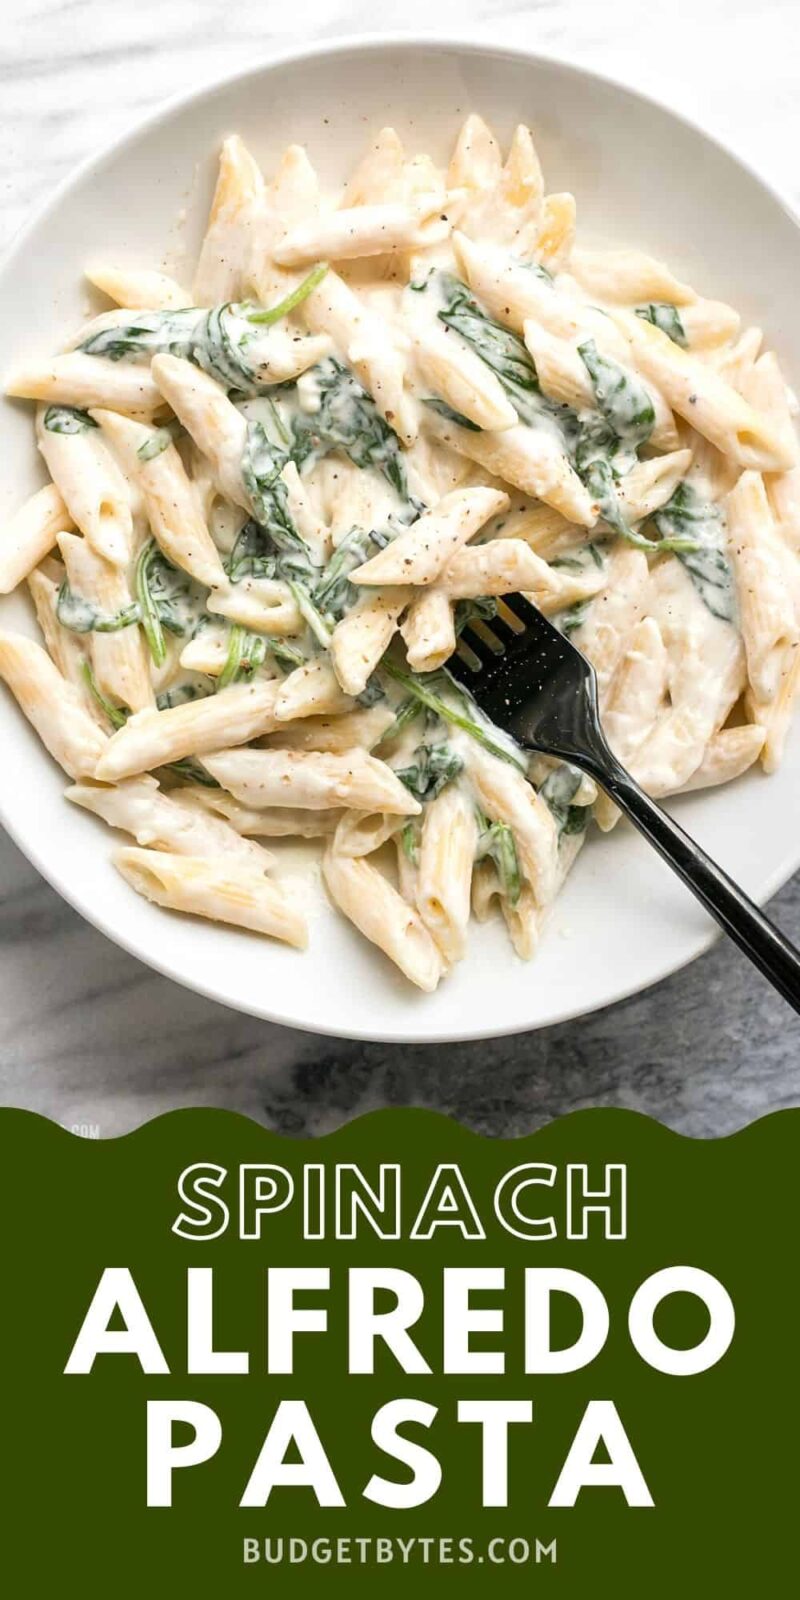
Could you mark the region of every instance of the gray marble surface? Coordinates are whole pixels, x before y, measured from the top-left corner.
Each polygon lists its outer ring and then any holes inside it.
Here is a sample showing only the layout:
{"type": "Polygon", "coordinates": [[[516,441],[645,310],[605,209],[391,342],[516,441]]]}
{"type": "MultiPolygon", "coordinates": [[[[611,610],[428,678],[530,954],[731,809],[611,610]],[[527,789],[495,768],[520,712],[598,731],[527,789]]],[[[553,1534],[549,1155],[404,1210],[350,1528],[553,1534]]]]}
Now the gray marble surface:
{"type": "MultiPolygon", "coordinates": [[[[800,1024],[733,948],[719,944],[698,963],[649,992],[583,1020],[532,1035],[471,1045],[420,1047],[354,1044],[295,1033],[240,1016],[180,989],[102,939],[44,884],[7,838],[0,837],[0,1103],[30,1108],[101,1138],[122,1133],[164,1110],[199,1104],[237,1109],[290,1134],[321,1133],[360,1111],[386,1104],[422,1104],[440,1109],[487,1133],[517,1135],[569,1110],[594,1104],[633,1107],[693,1136],[722,1135],[773,1109],[800,1103],[800,1024]]],[[[296,9],[245,0],[138,0],[137,6],[108,5],[105,0],[17,0],[0,45],[0,248],[63,175],[159,101],[294,42],[296,9]]],[[[470,33],[533,45],[621,77],[683,109],[748,158],[800,208],[797,91],[800,51],[795,0],[675,0],[654,35],[652,10],[637,0],[539,0],[531,5],[504,0],[403,0],[403,28],[470,33]]],[[[303,37],[331,37],[382,26],[367,0],[303,0],[303,37]]],[[[800,942],[800,877],[775,898],[771,909],[786,931],[800,942]]]]}

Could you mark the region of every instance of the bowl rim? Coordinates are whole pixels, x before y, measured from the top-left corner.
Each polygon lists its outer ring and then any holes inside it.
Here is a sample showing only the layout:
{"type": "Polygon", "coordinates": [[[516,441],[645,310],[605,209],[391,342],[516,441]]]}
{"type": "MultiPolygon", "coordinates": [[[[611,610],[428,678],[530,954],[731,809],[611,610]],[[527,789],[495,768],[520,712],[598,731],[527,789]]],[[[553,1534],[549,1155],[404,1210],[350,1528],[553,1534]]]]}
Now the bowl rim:
{"type": "MultiPolygon", "coordinates": [[[[433,31],[395,30],[384,32],[364,31],[272,49],[244,68],[210,76],[187,90],[179,91],[134,120],[98,151],[92,152],[62,177],[13,233],[0,254],[0,274],[8,268],[36,230],[86,177],[112,163],[127,147],[177,113],[215,92],[258,77],[263,73],[317,58],[353,54],[367,55],[394,48],[412,52],[431,47],[553,66],[578,80],[597,82],[642,105],[664,113],[730,160],[778,206],[800,233],[800,216],[785,193],[744,156],[713,132],[657,94],[646,92],[614,74],[571,61],[556,50],[531,48],[517,43],[499,44],[474,32],[433,31]]],[[[424,1045],[468,1042],[523,1034],[582,1020],[656,986],[706,953],[722,935],[714,922],[692,940],[690,952],[667,960],[658,975],[624,984],[607,1000],[576,1011],[568,1004],[544,1023],[502,1025],[502,1021],[478,1032],[473,1028],[426,1031],[424,1013],[410,1010],[409,1030],[356,1027],[349,1030],[228,998],[209,983],[182,976],[159,953],[144,952],[127,934],[109,923],[101,912],[85,907],[57,872],[42,862],[38,846],[23,841],[5,813],[0,788],[0,825],[43,879],[89,924],[128,954],[181,987],[236,1012],[301,1032],[356,1041],[424,1045]]],[[[800,843],[796,860],[773,870],[754,898],[763,905],[792,877],[800,865],[800,843]]]]}

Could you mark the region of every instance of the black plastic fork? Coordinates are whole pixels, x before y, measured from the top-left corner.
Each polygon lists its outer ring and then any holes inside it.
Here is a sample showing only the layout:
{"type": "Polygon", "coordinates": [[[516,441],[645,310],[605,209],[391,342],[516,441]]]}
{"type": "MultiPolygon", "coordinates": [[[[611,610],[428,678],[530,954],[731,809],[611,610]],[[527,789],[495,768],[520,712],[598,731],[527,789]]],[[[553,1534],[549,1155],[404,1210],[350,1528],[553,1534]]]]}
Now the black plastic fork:
{"type": "Polygon", "coordinates": [[[491,623],[470,628],[462,637],[460,653],[449,658],[447,672],[470,693],[481,710],[522,747],[564,760],[596,780],[724,929],[796,1011],[800,1013],[800,953],[733,880],[641,788],[613,754],[600,727],[595,670],[574,645],[528,601],[518,594],[510,596],[491,623]],[[506,606],[521,625],[518,630],[502,615],[506,606]]]}

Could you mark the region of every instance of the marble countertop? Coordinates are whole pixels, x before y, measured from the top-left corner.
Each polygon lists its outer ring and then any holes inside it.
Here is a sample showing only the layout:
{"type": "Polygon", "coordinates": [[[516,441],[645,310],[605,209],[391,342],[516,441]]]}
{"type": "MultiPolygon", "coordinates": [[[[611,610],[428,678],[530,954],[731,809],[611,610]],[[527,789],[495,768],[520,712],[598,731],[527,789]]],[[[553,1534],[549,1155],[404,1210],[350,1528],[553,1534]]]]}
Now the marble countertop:
{"type": "MultiPolygon", "coordinates": [[[[800,1024],[736,951],[723,945],[652,991],[580,1021],[530,1035],[469,1045],[426,1047],[355,1044],[296,1033],[238,1015],[172,985],[102,938],[57,897],[4,836],[0,841],[0,1104],[31,1108],[93,1136],[110,1137],[174,1107],[203,1104],[239,1110],[290,1134],[320,1133],[362,1110],[391,1103],[435,1106],[485,1133],[519,1134],[571,1109],[593,1104],[631,1106],[693,1136],[722,1135],[771,1110],[800,1102],[800,1024]]],[[[297,39],[292,10],[247,0],[142,0],[135,6],[107,5],[106,0],[16,0],[0,53],[0,249],[64,174],[167,97],[252,62],[297,39]]],[[[599,6],[595,0],[405,0],[401,23],[410,30],[481,34],[526,43],[624,79],[682,109],[744,156],[800,208],[797,91],[800,68],[796,0],[676,0],[655,28],[651,9],[634,0],[599,6]]],[[[305,0],[303,38],[327,38],[381,27],[368,0],[305,0]]],[[[789,935],[800,941],[800,876],[774,899],[771,910],[789,935]]]]}

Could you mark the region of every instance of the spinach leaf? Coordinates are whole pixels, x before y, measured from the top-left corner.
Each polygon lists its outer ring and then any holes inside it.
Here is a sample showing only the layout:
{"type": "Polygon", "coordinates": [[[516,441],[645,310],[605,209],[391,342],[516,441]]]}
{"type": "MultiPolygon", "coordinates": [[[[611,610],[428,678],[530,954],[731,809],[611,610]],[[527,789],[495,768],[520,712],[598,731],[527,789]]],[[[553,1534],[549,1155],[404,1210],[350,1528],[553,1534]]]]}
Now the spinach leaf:
{"type": "Polygon", "coordinates": [[[320,611],[313,597],[313,585],[285,574],[285,579],[304,620],[319,643],[325,649],[329,648],[332,636],[332,628],[329,621],[320,611]]]}
{"type": "Polygon", "coordinates": [[[388,741],[393,740],[421,715],[423,708],[419,700],[413,696],[408,696],[402,701],[397,710],[393,721],[382,736],[380,742],[382,744],[388,741]]]}
{"type": "Polygon", "coordinates": [[[234,624],[230,632],[228,653],[222,671],[217,680],[217,691],[222,690],[230,684],[250,675],[266,660],[266,649],[264,639],[249,632],[240,625],[234,624]]]}
{"type": "Polygon", "coordinates": [[[617,495],[617,475],[614,465],[620,442],[608,420],[601,412],[585,412],[580,415],[573,450],[573,458],[576,470],[598,506],[600,518],[617,533],[635,544],[638,538],[622,514],[617,495]]]}
{"type": "Polygon", "coordinates": [[[205,314],[200,308],[192,307],[178,310],[141,310],[130,323],[122,323],[104,328],[92,334],[77,347],[84,353],[116,362],[121,360],[147,362],[158,353],[168,353],[188,360],[192,359],[195,331],[205,314]]]}
{"type": "Polygon", "coordinates": [[[357,599],[358,591],[349,581],[349,574],[369,559],[380,541],[373,532],[355,528],[343,537],[324,569],[314,592],[315,602],[326,616],[339,620],[357,599]]]}
{"type": "MultiPolygon", "coordinates": [[[[542,395],[535,365],[523,341],[517,335],[490,317],[464,284],[450,274],[432,274],[420,287],[435,286],[448,302],[437,314],[446,326],[459,333],[500,379],[522,422],[532,426],[546,417],[560,428],[565,451],[599,508],[600,517],[616,532],[634,544],[650,545],[629,526],[621,511],[616,490],[617,475],[631,465],[630,457],[651,434],[656,415],[649,395],[639,381],[600,354],[593,339],[578,347],[591,379],[599,411],[579,413],[542,395]]],[[[447,412],[440,403],[437,408],[445,416],[447,412]]]]}
{"type": "Polygon", "coordinates": [[[358,705],[363,708],[368,709],[387,697],[378,675],[374,672],[370,677],[364,689],[355,698],[358,705]]]}
{"type": "Polygon", "coordinates": [[[535,261],[526,261],[518,263],[537,277],[552,287],[554,281],[553,274],[540,263],[535,261]]]}
{"type": "Polygon", "coordinates": [[[197,760],[190,757],[169,764],[163,769],[178,776],[191,783],[210,788],[220,788],[221,786],[197,760]]]}
{"type": "Polygon", "coordinates": [[[318,409],[313,412],[298,412],[293,421],[292,456],[299,468],[308,459],[316,461],[338,448],[359,468],[376,467],[405,500],[408,494],[405,470],[397,437],[376,407],[374,400],[352,372],[334,357],[327,357],[313,369],[319,400],[318,409]]]}
{"type": "Polygon", "coordinates": [[[650,395],[638,378],[598,351],[595,341],[590,338],[578,346],[578,351],[590,377],[599,410],[620,442],[628,449],[635,452],[650,438],[655,422],[655,411],[650,395]]]}
{"type": "MultiPolygon", "coordinates": [[[[492,317],[463,282],[451,274],[434,270],[420,287],[438,295],[445,303],[437,312],[439,319],[451,330],[458,333],[499,379],[516,409],[520,421],[527,426],[535,426],[545,419],[556,425],[563,434],[565,449],[569,452],[577,424],[576,414],[572,409],[553,400],[541,391],[533,359],[520,336],[492,317]]],[[[549,276],[535,263],[529,263],[530,268],[539,275],[549,276]]],[[[440,402],[437,407],[444,416],[449,413],[440,402]]],[[[465,420],[453,413],[453,419],[464,425],[465,420]]]]}
{"type": "Polygon", "coordinates": [[[433,799],[463,771],[463,761],[445,742],[437,745],[420,744],[414,752],[411,763],[408,767],[396,770],[396,775],[419,801],[428,801],[433,799]]]}
{"type": "Polygon", "coordinates": [[[521,420],[530,422],[542,409],[540,388],[534,363],[522,339],[510,329],[490,317],[465,284],[451,274],[441,273],[436,276],[436,287],[446,302],[436,315],[447,328],[459,334],[500,380],[517,410],[521,420]]]}
{"type": "Polygon", "coordinates": [[[404,853],[413,866],[417,866],[419,859],[419,831],[416,821],[413,819],[406,823],[402,830],[401,837],[402,848],[404,853]]]}
{"type": "Polygon", "coordinates": [[[264,641],[268,654],[272,656],[275,662],[284,672],[288,673],[306,664],[307,657],[297,648],[288,644],[285,639],[278,637],[264,638],[264,641]]]}
{"type": "Polygon", "coordinates": [[[552,568],[584,572],[590,563],[600,570],[604,568],[605,562],[602,554],[595,543],[591,542],[578,550],[574,556],[566,555],[552,559],[549,564],[552,568]]]}
{"type": "MultiPolygon", "coordinates": [[[[315,564],[308,548],[295,526],[289,510],[287,488],[280,474],[288,459],[286,452],[270,441],[261,422],[250,420],[247,425],[246,443],[242,461],[242,479],[262,533],[275,551],[275,575],[287,583],[306,622],[324,648],[330,643],[331,630],[313,598],[320,570],[315,564]]],[[[266,571],[252,574],[266,576],[266,571]]]]}
{"type": "Polygon", "coordinates": [[[260,308],[249,311],[247,320],[257,325],[271,325],[285,317],[305,301],[323,280],[329,269],[328,263],[320,262],[311,270],[298,286],[272,307],[262,309],[260,308]]]}
{"type": "Polygon", "coordinates": [[[231,683],[247,679],[271,657],[284,671],[290,671],[305,664],[306,658],[301,652],[280,639],[266,637],[254,633],[235,623],[230,631],[228,652],[223,669],[217,680],[217,692],[231,683]]]}
{"type": "Polygon", "coordinates": [[[244,524],[237,537],[232,553],[224,565],[231,583],[237,583],[247,577],[275,578],[277,568],[277,560],[274,546],[266,531],[255,519],[251,518],[244,524]]]}
{"type": "Polygon", "coordinates": [[[380,669],[406,688],[408,694],[415,698],[430,711],[468,734],[494,755],[519,769],[524,771],[524,758],[513,753],[511,748],[495,741],[487,731],[474,704],[464,692],[458,689],[446,673],[412,674],[384,658],[380,669]],[[464,708],[459,709],[436,692],[434,685],[442,688],[464,708]]]}
{"type": "Polygon", "coordinates": [[[731,567],[723,549],[724,530],[722,513],[719,507],[702,499],[693,486],[684,480],[676,488],[670,500],[651,519],[661,536],[661,543],[656,548],[667,548],[673,551],[683,563],[705,604],[715,617],[728,622],[735,622],[737,613],[735,586],[731,567]]]}
{"type": "Polygon", "coordinates": [[[154,664],[159,667],[165,663],[167,653],[164,628],[179,638],[195,632],[199,625],[194,616],[194,606],[191,581],[187,575],[167,560],[155,540],[151,539],[141,550],[135,567],[135,586],[141,622],[154,664]]]}
{"type": "Polygon", "coordinates": [[[682,348],[688,348],[688,341],[680,314],[676,306],[666,302],[652,302],[636,308],[636,314],[656,327],[682,348]]]}
{"type": "Polygon", "coordinates": [[[247,350],[255,338],[245,308],[229,304],[223,304],[212,308],[202,317],[195,331],[190,358],[228,391],[246,395],[256,394],[263,387],[258,381],[255,368],[247,358],[247,350]]]}
{"type": "Polygon", "coordinates": [[[504,383],[532,393],[538,392],[539,386],[533,361],[522,339],[513,331],[491,317],[463,282],[451,274],[442,273],[438,275],[438,286],[447,303],[438,312],[439,319],[450,329],[460,334],[492,369],[504,383]]]}
{"type": "Polygon", "coordinates": [[[591,599],[577,602],[553,618],[554,625],[558,627],[565,636],[569,638],[573,632],[577,631],[586,619],[591,603],[591,599]]]}
{"type": "Polygon", "coordinates": [[[137,450],[137,458],[145,463],[159,456],[173,443],[173,435],[167,427],[154,431],[149,437],[137,450]]]}
{"type": "Polygon", "coordinates": [[[490,621],[497,615],[498,605],[497,597],[488,596],[457,601],[454,612],[454,624],[456,636],[459,637],[470,624],[476,620],[490,621]]]}
{"type": "Polygon", "coordinates": [[[581,783],[581,772],[564,763],[553,770],[544,781],[538,792],[549,808],[557,825],[559,837],[583,832],[588,826],[590,807],[570,804],[581,783]]]}
{"type": "MultiPolygon", "coordinates": [[[[660,547],[629,524],[622,511],[618,496],[618,483],[631,464],[620,452],[621,441],[604,415],[590,412],[581,414],[578,420],[578,433],[573,456],[576,470],[598,506],[600,518],[615,532],[633,546],[652,555],[660,547]]],[[[674,542],[668,541],[661,544],[660,549],[676,549],[674,542]]]]}
{"type": "Polygon", "coordinates": [[[44,428],[50,432],[68,435],[74,435],[85,432],[98,427],[97,422],[84,410],[69,406],[55,405],[47,408],[43,421],[44,428]]]}
{"type": "Polygon", "coordinates": [[[81,673],[90,692],[114,729],[124,726],[130,714],[127,708],[114,704],[103,694],[98,685],[90,662],[86,659],[81,665],[81,673]]]}
{"type": "Polygon", "coordinates": [[[493,860],[497,871],[502,893],[512,907],[516,906],[521,895],[522,879],[517,851],[512,832],[508,825],[499,821],[491,822],[479,812],[479,834],[476,858],[479,861],[488,857],[493,860]]]}
{"type": "Polygon", "coordinates": [[[71,591],[68,580],[64,580],[59,590],[56,605],[56,615],[60,625],[69,631],[81,634],[92,632],[107,633],[117,632],[136,624],[142,619],[138,603],[133,602],[115,614],[105,615],[99,612],[91,602],[71,591]]]}
{"type": "Polygon", "coordinates": [[[425,397],[423,403],[431,409],[448,420],[470,431],[481,432],[480,426],[452,407],[445,401],[436,397],[425,397]]]}
{"type": "Polygon", "coordinates": [[[212,691],[207,681],[202,684],[196,681],[186,680],[159,693],[156,697],[156,705],[159,710],[167,710],[199,699],[208,697],[212,691]]]}
{"type": "Polygon", "coordinates": [[[150,591],[150,568],[154,565],[158,551],[155,540],[144,545],[137,561],[135,571],[135,585],[141,611],[141,620],[152,659],[155,665],[159,667],[166,661],[167,651],[159,613],[150,591]]]}
{"type": "Polygon", "coordinates": [[[259,328],[279,321],[304,300],[322,280],[328,267],[320,263],[292,293],[272,307],[265,308],[245,303],[222,303],[207,310],[197,307],[139,312],[130,322],[104,328],[92,334],[78,347],[82,352],[114,361],[147,362],[156,354],[166,353],[191,361],[207,372],[227,390],[246,396],[259,394],[269,387],[259,377],[259,328]]]}
{"type": "Polygon", "coordinates": [[[288,492],[281,476],[282,471],[289,459],[288,454],[269,439],[263,423],[249,419],[241,466],[243,486],[250,500],[256,521],[280,550],[306,548],[292,521],[288,507],[288,492]]]}

